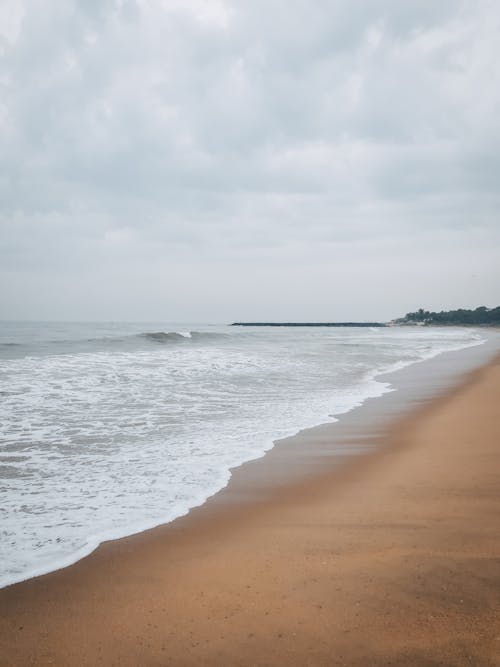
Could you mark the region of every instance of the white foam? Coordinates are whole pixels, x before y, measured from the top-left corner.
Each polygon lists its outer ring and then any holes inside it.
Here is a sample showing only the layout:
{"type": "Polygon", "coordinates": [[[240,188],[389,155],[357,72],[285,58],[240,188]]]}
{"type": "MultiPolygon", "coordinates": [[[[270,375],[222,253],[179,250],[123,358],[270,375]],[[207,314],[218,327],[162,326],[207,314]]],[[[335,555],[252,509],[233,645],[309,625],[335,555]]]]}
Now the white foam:
{"type": "Polygon", "coordinates": [[[105,351],[8,359],[0,365],[7,392],[0,406],[0,418],[4,435],[0,447],[2,540],[0,585],[5,585],[63,567],[88,554],[103,541],[133,534],[183,515],[226,485],[232,468],[264,454],[276,440],[331,419],[362,404],[367,399],[393,390],[389,384],[378,379],[380,375],[450,350],[480,344],[483,338],[470,330],[437,330],[417,331],[400,329],[356,332],[278,332],[228,337],[215,344],[194,343],[132,351],[105,351]]]}

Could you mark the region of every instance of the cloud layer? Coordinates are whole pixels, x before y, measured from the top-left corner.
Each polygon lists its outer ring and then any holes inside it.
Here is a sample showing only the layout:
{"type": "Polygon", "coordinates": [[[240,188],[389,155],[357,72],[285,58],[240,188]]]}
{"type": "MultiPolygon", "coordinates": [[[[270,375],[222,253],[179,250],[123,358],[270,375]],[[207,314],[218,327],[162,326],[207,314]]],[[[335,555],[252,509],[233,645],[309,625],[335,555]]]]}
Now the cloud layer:
{"type": "Polygon", "coordinates": [[[500,77],[500,9],[494,1],[384,1],[370,4],[363,0],[186,1],[118,0],[75,2],[67,0],[8,0],[0,10],[0,304],[3,318],[220,320],[262,317],[303,319],[386,318],[422,305],[431,308],[497,304],[499,283],[500,77]]]}

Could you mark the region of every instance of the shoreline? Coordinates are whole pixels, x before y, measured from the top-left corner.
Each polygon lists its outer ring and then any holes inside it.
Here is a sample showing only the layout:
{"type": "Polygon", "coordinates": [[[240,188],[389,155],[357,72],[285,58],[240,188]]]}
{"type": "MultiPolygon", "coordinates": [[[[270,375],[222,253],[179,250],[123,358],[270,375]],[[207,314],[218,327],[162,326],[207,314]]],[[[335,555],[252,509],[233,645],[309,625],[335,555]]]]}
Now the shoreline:
{"type": "MultiPolygon", "coordinates": [[[[417,496],[422,483],[438,496],[442,485],[432,486],[427,475],[415,481],[415,470],[436,466],[449,487],[445,505],[467,511],[450,470],[466,485],[471,469],[462,470],[467,448],[459,450],[463,459],[440,461],[441,451],[430,452],[425,440],[412,444],[413,434],[431,427],[447,409],[460,421],[465,402],[467,414],[458,425],[447,423],[441,438],[454,428],[454,439],[460,440],[463,429],[479,427],[473,411],[486,410],[491,390],[482,386],[496,372],[496,390],[500,384],[498,357],[449,390],[435,386],[435,399],[415,398],[415,373],[406,375],[406,390],[414,409],[406,414],[392,404],[397,416],[389,426],[373,426],[364,443],[354,436],[354,442],[372,450],[366,456],[354,457],[343,465],[326,468],[324,446],[338,422],[303,432],[296,437],[310,443],[306,453],[302,444],[277,446],[266,456],[236,469],[233,484],[184,517],[154,529],[116,541],[103,543],[95,552],[70,567],[0,590],[2,634],[7,664],[123,664],[313,664],[344,664],[325,660],[327,655],[350,656],[346,664],[364,664],[382,635],[377,619],[391,617],[384,600],[399,580],[395,568],[385,572],[383,563],[401,549],[401,530],[410,542],[403,559],[411,559],[414,549],[423,557],[423,538],[444,525],[436,502],[430,504],[431,520],[408,497],[408,488],[417,496]],[[376,636],[365,637],[353,620],[368,585],[366,576],[375,582],[367,624],[377,627],[376,636]],[[379,513],[386,518],[371,524],[362,511],[379,513]],[[402,510],[387,502],[388,487],[394,493],[402,510]],[[286,457],[297,477],[281,470],[286,457]],[[387,481],[369,496],[379,476],[387,481]],[[265,480],[259,477],[265,468],[268,472],[265,480]],[[404,462],[410,456],[410,472],[404,462]],[[304,471],[306,457],[311,467],[304,471]]],[[[481,566],[497,585],[495,559],[485,562],[485,554],[495,553],[486,542],[497,539],[493,530],[479,531],[479,523],[494,519],[495,503],[470,526],[470,517],[460,525],[462,533],[473,533],[481,549],[481,566]]],[[[473,480],[477,504],[486,503],[480,475],[492,494],[500,475],[499,467],[487,466],[473,480]]],[[[353,412],[381,412],[381,398],[368,402],[353,412]]],[[[406,612],[410,597],[398,601],[391,597],[392,614],[406,612]]],[[[449,541],[432,550],[431,560],[440,560],[451,548],[449,541]]],[[[424,652],[411,663],[400,655],[398,664],[422,664],[425,651],[438,655],[421,640],[424,652]]],[[[499,461],[489,439],[480,461],[499,461]]],[[[457,527],[450,536],[467,551],[472,550],[457,527]]],[[[474,643],[475,664],[488,664],[484,651],[474,643]]],[[[440,625],[460,601],[436,615],[440,625]]],[[[399,576],[414,576],[417,566],[407,572],[398,560],[399,576]]],[[[431,586],[442,600],[443,594],[440,580],[431,586]]],[[[455,563],[462,553],[454,548],[451,563],[455,563]]],[[[462,640],[470,643],[463,628],[459,623],[462,640]]],[[[344,427],[346,447],[353,443],[344,427]]],[[[488,610],[499,620],[488,597],[488,610]]],[[[370,664],[389,664],[374,657],[370,664]]],[[[465,659],[445,664],[470,664],[465,659]]],[[[486,428],[484,422],[480,430],[484,441],[486,428]]],[[[427,494],[419,502],[427,504],[427,494]]]]}
{"type": "Polygon", "coordinates": [[[483,363],[490,357],[500,338],[499,334],[458,349],[442,351],[416,361],[405,363],[400,367],[376,373],[369,379],[380,385],[379,393],[367,396],[345,412],[326,415],[322,421],[276,439],[256,457],[245,460],[228,470],[229,477],[226,484],[190,507],[183,513],[173,517],[146,522],[136,527],[130,526],[125,530],[109,531],[105,534],[89,536],[87,544],[78,551],[12,580],[0,581],[0,590],[71,567],[89,556],[106,543],[129,538],[179,521],[208,504],[226,503],[248,501],[255,502],[264,494],[272,494],[277,488],[291,483],[305,475],[304,466],[312,468],[311,463],[319,457],[322,465],[334,466],[340,465],[353,456],[365,453],[372,448],[377,429],[385,428],[393,420],[410,410],[416,401],[430,399],[434,393],[448,389],[467,371],[483,363]],[[419,368],[423,363],[426,377],[423,383],[419,368]],[[437,373],[434,367],[441,356],[446,364],[439,363],[437,373]],[[357,447],[351,443],[355,440],[361,443],[357,447]],[[312,453],[311,442],[317,451],[312,453]]]}
{"type": "Polygon", "coordinates": [[[414,413],[421,406],[453,390],[467,379],[468,375],[491,361],[500,350],[500,332],[481,343],[457,350],[445,351],[400,368],[377,374],[374,380],[387,387],[378,394],[364,399],[362,403],[346,412],[331,416],[334,420],[307,427],[294,434],[274,441],[273,445],[263,456],[246,462],[231,470],[232,475],[228,485],[206,500],[204,505],[193,509],[198,512],[205,504],[221,504],[259,501],[265,495],[270,497],[280,489],[309,478],[324,470],[326,465],[331,472],[356,457],[370,453],[384,446],[383,438],[399,421],[414,413]]]}

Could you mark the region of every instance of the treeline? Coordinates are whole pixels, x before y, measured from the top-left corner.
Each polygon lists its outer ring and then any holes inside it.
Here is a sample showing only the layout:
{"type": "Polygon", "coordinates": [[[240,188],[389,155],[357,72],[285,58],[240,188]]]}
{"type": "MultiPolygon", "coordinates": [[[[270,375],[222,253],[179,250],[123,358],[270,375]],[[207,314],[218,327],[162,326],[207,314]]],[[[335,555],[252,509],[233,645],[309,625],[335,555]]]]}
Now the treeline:
{"type": "Polygon", "coordinates": [[[435,312],[428,311],[421,308],[417,311],[408,313],[398,322],[407,324],[416,323],[451,325],[500,325],[500,306],[491,309],[484,306],[481,306],[473,310],[463,309],[435,312]]]}

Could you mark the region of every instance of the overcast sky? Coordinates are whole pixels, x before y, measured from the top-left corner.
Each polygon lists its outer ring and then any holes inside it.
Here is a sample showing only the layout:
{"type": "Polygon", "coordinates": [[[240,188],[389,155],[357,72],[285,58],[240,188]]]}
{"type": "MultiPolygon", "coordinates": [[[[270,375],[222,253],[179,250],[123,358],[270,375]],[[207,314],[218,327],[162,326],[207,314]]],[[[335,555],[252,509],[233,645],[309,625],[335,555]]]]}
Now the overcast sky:
{"type": "Polygon", "coordinates": [[[329,320],[390,318],[422,306],[431,309],[500,304],[500,3],[494,0],[1,0],[0,9],[0,319],[168,320],[189,322],[258,319],[329,320]]]}

